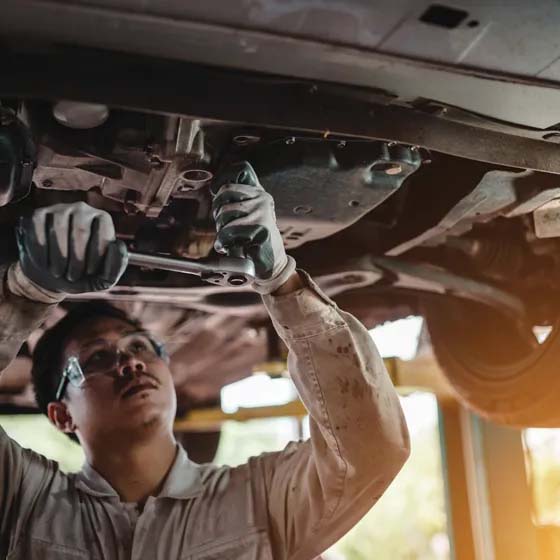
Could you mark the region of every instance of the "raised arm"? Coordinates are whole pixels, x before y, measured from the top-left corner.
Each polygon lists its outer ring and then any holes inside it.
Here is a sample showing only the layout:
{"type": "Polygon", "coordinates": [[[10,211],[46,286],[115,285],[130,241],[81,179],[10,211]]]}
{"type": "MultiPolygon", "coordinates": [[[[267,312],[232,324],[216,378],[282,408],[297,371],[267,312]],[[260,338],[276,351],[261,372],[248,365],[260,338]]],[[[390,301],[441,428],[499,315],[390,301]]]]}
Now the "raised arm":
{"type": "Polygon", "coordinates": [[[303,274],[307,286],[293,293],[276,297],[265,296],[264,301],[277,331],[289,348],[288,370],[309,413],[311,437],[309,441],[288,446],[283,452],[265,455],[256,460],[253,467],[263,479],[266,488],[270,530],[274,559],[313,559],[344,535],[376,502],[402,467],[409,454],[408,432],[397,395],[369,333],[353,316],[339,309],[303,274]]]}
{"type": "Polygon", "coordinates": [[[3,280],[0,286],[0,374],[11,363],[30,334],[42,324],[53,305],[32,301],[26,298],[13,295],[9,290],[6,284],[8,266],[0,267],[0,276],[3,280]]]}
{"type": "MultiPolygon", "coordinates": [[[[40,326],[51,308],[69,293],[83,293],[107,289],[117,282],[127,264],[126,247],[116,240],[112,220],[108,214],[81,203],[42,208],[19,227],[17,233],[19,253],[19,261],[0,270],[0,372],[8,366],[32,331],[40,326]]],[[[23,449],[10,439],[0,426],[0,557],[5,557],[8,544],[15,531],[25,530],[25,514],[41,490],[48,487],[50,477],[54,475],[54,467],[42,457],[28,450],[23,449]]]]}
{"type": "Polygon", "coordinates": [[[21,221],[16,230],[20,260],[0,270],[0,372],[7,367],[31,332],[41,325],[52,306],[63,300],[67,294],[100,291],[107,289],[116,283],[127,266],[127,251],[123,243],[115,239],[115,230],[109,213],[91,207],[84,203],[57,205],[36,210],[32,217],[21,221]]]}
{"type": "Polygon", "coordinates": [[[214,213],[218,231],[216,249],[225,251],[242,246],[255,263],[257,278],[254,287],[261,294],[277,331],[289,348],[288,368],[311,417],[311,438],[309,442],[291,445],[283,452],[264,455],[250,461],[247,467],[262,509],[267,511],[269,536],[275,560],[308,560],[314,558],[351,528],[374,504],[400,469],[409,454],[408,433],[397,396],[369,333],[353,316],[338,309],[303,273],[295,275],[295,261],[286,255],[274,215],[274,201],[259,183],[250,164],[242,163],[232,170],[225,185],[220,188],[214,201],[214,213]]]}
{"type": "MultiPolygon", "coordinates": [[[[5,282],[7,267],[0,267],[0,278],[5,279],[0,285],[0,374],[14,359],[22,345],[27,339],[30,333],[41,325],[52,305],[42,304],[10,294],[5,282]]],[[[0,557],[5,557],[7,544],[4,537],[10,534],[10,526],[13,520],[13,508],[18,499],[24,471],[24,456],[22,450],[11,441],[0,426],[0,557]]]]}

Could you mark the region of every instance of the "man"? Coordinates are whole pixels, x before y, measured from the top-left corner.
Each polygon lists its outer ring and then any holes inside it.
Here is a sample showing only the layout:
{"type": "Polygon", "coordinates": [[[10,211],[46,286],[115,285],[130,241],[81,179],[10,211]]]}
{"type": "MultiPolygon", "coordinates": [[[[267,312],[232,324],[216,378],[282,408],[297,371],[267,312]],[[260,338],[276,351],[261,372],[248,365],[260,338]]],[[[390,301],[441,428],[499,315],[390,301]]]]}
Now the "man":
{"type": "MultiPolygon", "coordinates": [[[[217,226],[217,251],[243,246],[256,263],[256,284],[277,331],[289,348],[289,370],[310,415],[311,440],[289,445],[285,450],[252,458],[247,464],[234,468],[192,464],[172,435],[176,398],[167,359],[156,342],[125,315],[107,307],[88,316],[70,314],[40,341],[34,354],[34,378],[39,405],[58,429],[79,439],[87,460],[80,474],[62,475],[56,464],[29,450],[22,449],[0,430],[0,556],[12,559],[264,559],[312,559],[338,540],[372,507],[399,470],[409,454],[408,434],[396,394],[368,333],[354,317],[338,309],[303,272],[296,272],[294,260],[286,255],[275,220],[273,200],[260,185],[225,184],[214,199],[214,216],[217,226]]],[[[69,294],[105,290],[117,282],[127,263],[126,247],[116,238],[109,215],[81,203],[40,209],[18,230],[19,260],[6,270],[1,302],[0,368],[6,368],[29,333],[42,323],[50,308],[69,294]]]]}

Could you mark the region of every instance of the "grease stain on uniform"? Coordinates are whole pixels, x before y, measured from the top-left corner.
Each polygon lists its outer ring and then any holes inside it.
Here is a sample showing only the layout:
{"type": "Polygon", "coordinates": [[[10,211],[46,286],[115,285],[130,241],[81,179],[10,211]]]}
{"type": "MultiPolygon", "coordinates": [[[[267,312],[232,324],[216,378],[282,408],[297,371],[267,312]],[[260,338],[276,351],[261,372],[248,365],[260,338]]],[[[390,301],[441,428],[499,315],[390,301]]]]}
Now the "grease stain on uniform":
{"type": "Polygon", "coordinates": [[[355,379],[352,384],[352,397],[357,400],[360,400],[364,398],[365,393],[365,389],[364,384],[359,381],[360,380],[355,379]]]}
{"type": "Polygon", "coordinates": [[[350,388],[350,382],[349,380],[339,376],[338,378],[337,376],[337,381],[339,385],[340,391],[343,395],[349,392],[350,388]]]}
{"type": "Polygon", "coordinates": [[[351,344],[347,344],[349,345],[342,346],[338,346],[337,349],[337,353],[342,354],[342,353],[347,354],[349,353],[351,346],[351,344]]]}

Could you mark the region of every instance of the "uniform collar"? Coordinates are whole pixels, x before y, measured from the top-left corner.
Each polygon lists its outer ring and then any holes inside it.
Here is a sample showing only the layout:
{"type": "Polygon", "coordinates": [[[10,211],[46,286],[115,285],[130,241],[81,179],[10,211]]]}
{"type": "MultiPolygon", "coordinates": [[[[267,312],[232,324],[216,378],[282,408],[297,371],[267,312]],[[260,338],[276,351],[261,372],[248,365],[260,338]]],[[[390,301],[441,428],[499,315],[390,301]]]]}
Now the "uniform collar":
{"type": "MultiPolygon", "coordinates": [[[[177,444],[177,454],[174,463],[165,480],[162,489],[157,498],[187,499],[192,498],[200,494],[202,490],[202,483],[199,465],[190,461],[183,447],[177,444]]],[[[120,499],[117,493],[105,478],[100,475],[87,461],[81,471],[76,474],[76,488],[92,496],[100,498],[115,498],[120,499]]]]}
{"type": "Polygon", "coordinates": [[[189,459],[187,454],[183,447],[178,444],[178,452],[174,463],[168,475],[165,480],[161,491],[157,497],[162,498],[187,499],[197,496],[202,492],[202,478],[200,472],[200,466],[189,459]]]}

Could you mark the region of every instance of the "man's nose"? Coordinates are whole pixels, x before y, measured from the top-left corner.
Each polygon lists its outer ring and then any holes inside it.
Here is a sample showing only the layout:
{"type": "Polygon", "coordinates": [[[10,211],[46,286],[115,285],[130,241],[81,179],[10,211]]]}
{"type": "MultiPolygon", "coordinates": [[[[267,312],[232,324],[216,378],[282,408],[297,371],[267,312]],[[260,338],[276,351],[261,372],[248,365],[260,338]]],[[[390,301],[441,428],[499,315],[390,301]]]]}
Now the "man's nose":
{"type": "Polygon", "coordinates": [[[119,361],[117,370],[119,377],[129,377],[134,375],[138,375],[146,371],[146,367],[144,362],[133,355],[125,353],[122,353],[119,358],[119,361]]]}

